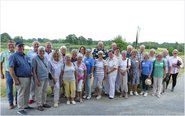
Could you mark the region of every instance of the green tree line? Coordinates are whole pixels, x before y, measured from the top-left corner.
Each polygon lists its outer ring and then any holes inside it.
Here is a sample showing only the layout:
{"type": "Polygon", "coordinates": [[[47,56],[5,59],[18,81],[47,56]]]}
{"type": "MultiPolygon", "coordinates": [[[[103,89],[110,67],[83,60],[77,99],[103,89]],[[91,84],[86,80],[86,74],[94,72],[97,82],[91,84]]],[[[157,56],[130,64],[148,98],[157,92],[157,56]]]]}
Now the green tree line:
{"type": "MultiPolygon", "coordinates": [[[[1,36],[1,42],[4,43],[9,42],[7,41],[12,40],[16,42],[19,41],[31,43],[36,40],[40,42],[41,43],[47,42],[49,41],[53,43],[62,43],[66,45],[97,45],[98,41],[96,41],[91,38],[87,38],[83,36],[79,36],[78,38],[75,34],[70,34],[66,36],[66,38],[53,39],[43,38],[24,38],[21,36],[16,36],[12,38],[8,33],[2,33],[1,36]]],[[[171,43],[165,42],[160,44],[156,42],[141,42],[136,46],[141,46],[139,45],[144,44],[147,50],[148,49],[155,48],[153,49],[162,48],[167,48],[170,52],[174,49],[178,49],[180,52],[184,52],[184,43],[177,43],[179,42],[171,43]]],[[[127,40],[120,35],[117,36],[111,40],[108,40],[104,41],[104,45],[106,46],[110,46],[111,49],[111,43],[113,42],[117,43],[118,46],[121,50],[126,49],[127,44],[128,45],[132,45],[134,48],[136,44],[136,42],[131,42],[133,43],[127,42],[125,41],[127,40]]]]}

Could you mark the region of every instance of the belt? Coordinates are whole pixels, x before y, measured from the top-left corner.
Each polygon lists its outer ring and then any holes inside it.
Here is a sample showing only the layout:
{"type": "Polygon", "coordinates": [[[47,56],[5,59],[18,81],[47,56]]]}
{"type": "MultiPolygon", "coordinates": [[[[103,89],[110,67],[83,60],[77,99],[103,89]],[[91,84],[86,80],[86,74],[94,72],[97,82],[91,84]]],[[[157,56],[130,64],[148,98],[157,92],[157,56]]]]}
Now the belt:
{"type": "Polygon", "coordinates": [[[19,78],[31,78],[31,76],[16,76],[19,78]]]}

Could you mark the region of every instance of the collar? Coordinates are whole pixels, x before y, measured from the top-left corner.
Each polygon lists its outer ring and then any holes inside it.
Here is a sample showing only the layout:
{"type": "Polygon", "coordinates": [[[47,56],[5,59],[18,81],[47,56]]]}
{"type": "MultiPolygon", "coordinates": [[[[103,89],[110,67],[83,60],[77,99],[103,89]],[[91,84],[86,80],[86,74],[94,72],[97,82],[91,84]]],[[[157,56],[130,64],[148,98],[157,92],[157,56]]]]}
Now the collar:
{"type": "Polygon", "coordinates": [[[24,56],[25,54],[18,51],[16,51],[16,54],[21,55],[19,56],[24,56]]]}

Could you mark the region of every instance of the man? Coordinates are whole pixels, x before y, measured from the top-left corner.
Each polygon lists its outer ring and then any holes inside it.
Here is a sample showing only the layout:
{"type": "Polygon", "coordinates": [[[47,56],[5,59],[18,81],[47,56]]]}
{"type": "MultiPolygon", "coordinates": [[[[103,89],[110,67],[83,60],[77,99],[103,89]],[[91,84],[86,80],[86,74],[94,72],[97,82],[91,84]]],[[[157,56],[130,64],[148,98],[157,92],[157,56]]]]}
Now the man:
{"type": "Polygon", "coordinates": [[[133,48],[131,45],[128,45],[127,48],[127,56],[125,57],[130,58],[132,56],[131,52],[133,48]]]}
{"type": "Polygon", "coordinates": [[[24,53],[24,44],[21,42],[17,42],[16,45],[16,49],[17,51],[10,56],[9,59],[9,65],[10,69],[9,70],[14,82],[15,83],[18,94],[18,108],[20,109],[17,113],[22,115],[26,115],[28,113],[23,109],[33,109],[32,107],[28,106],[29,95],[30,93],[31,75],[32,77],[31,68],[31,64],[29,63],[29,59],[24,53]]]}
{"type": "Polygon", "coordinates": [[[117,45],[114,41],[112,44],[112,50],[115,52],[117,48],[117,45]]]}
{"type": "MultiPolygon", "coordinates": [[[[40,44],[38,41],[34,41],[32,44],[33,48],[33,50],[30,50],[27,54],[27,56],[29,57],[29,61],[31,64],[33,57],[35,57],[36,56],[38,51],[38,46],[39,48],[40,44]]],[[[34,100],[35,94],[35,83],[33,77],[31,80],[30,94],[29,100],[29,104],[32,104],[33,103],[35,99],[34,100]]]]}
{"type": "Polygon", "coordinates": [[[140,62],[143,62],[141,61],[145,58],[143,57],[144,55],[145,46],[143,45],[140,46],[140,51],[138,53],[138,57],[140,62]]]}
{"type": "Polygon", "coordinates": [[[99,51],[103,51],[103,58],[104,60],[107,59],[108,55],[107,51],[103,48],[103,43],[104,42],[100,41],[99,40],[97,49],[94,49],[93,53],[91,54],[93,54],[93,58],[96,59],[98,58],[98,53],[99,51]]]}
{"type": "Polygon", "coordinates": [[[51,107],[47,104],[46,103],[47,94],[48,80],[48,72],[49,74],[48,67],[48,62],[45,56],[44,57],[45,49],[43,46],[40,46],[38,49],[38,55],[35,56],[32,61],[33,74],[34,80],[35,78],[36,92],[36,100],[38,108],[37,108],[39,111],[43,111],[45,107],[46,108],[50,108],[51,107]]]}
{"type": "MultiPolygon", "coordinates": [[[[45,47],[45,52],[44,56],[45,56],[47,61],[49,61],[51,58],[52,51],[52,47],[53,47],[51,42],[46,42],[45,47]]],[[[52,79],[49,79],[49,84],[51,88],[51,95],[53,98],[54,94],[54,84],[52,79]]]]}
{"type": "MultiPolygon", "coordinates": [[[[9,41],[7,45],[8,50],[6,50],[3,52],[2,53],[0,56],[0,62],[1,64],[0,69],[0,73],[1,79],[4,79],[3,67],[3,63],[4,63],[4,67],[6,78],[6,93],[8,98],[9,104],[9,109],[13,109],[14,107],[14,102],[13,87],[13,80],[9,72],[9,59],[8,61],[9,56],[13,54],[14,52],[15,45],[13,41],[9,41]]],[[[16,103],[17,105],[17,96],[15,96],[16,103]]]]}

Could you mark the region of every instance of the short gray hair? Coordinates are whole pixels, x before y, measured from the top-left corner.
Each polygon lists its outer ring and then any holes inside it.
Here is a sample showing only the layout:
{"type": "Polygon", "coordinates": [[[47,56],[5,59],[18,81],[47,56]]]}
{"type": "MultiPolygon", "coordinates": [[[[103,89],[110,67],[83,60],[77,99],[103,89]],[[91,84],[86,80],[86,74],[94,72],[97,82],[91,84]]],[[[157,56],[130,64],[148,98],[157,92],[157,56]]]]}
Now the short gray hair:
{"type": "Polygon", "coordinates": [[[74,52],[78,53],[78,50],[76,49],[72,49],[71,53],[73,54],[74,52]]]}
{"type": "Polygon", "coordinates": [[[120,53],[123,54],[125,54],[123,53],[127,54],[127,52],[128,51],[124,50],[120,53]]]}
{"type": "Polygon", "coordinates": [[[39,44],[40,45],[39,41],[33,41],[32,46],[34,46],[34,44],[39,44]]]}
{"type": "Polygon", "coordinates": [[[128,44],[127,49],[130,48],[132,49],[133,48],[130,44],[129,46],[128,44]]]}
{"type": "Polygon", "coordinates": [[[140,48],[145,48],[145,45],[140,45],[140,48]]]}
{"type": "Polygon", "coordinates": [[[41,46],[39,46],[38,51],[42,51],[41,50],[45,51],[45,47],[41,46]]]}
{"type": "Polygon", "coordinates": [[[83,56],[80,52],[77,56],[77,60],[79,58],[83,58],[83,56]]]}

